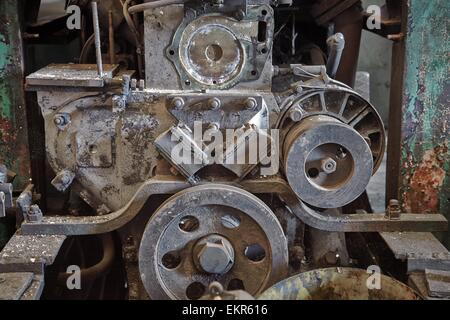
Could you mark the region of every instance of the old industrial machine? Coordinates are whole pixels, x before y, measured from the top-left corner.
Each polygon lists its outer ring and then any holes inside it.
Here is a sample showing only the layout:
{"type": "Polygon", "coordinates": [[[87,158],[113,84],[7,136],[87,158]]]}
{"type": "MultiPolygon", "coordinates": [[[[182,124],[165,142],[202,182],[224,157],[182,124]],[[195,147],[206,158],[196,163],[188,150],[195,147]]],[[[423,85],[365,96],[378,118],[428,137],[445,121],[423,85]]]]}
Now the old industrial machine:
{"type": "MultiPolygon", "coordinates": [[[[349,253],[345,233],[446,230],[447,221],[441,214],[403,214],[394,199],[384,213],[368,213],[352,206],[362,195],[385,155],[385,127],[377,111],[363,95],[352,88],[355,61],[349,63],[352,53],[352,34],[341,28],[341,21],[318,23],[307,19],[296,21],[298,9],[310,4],[306,1],[228,0],[145,1],[69,1],[69,5],[80,6],[85,18],[82,33],[93,32],[86,40],[78,63],[49,65],[26,77],[26,90],[36,93],[37,102],[44,121],[46,157],[52,171],[52,193],[65,201],[59,208],[47,208],[37,196],[41,192],[31,185],[13,202],[7,179],[0,178],[4,192],[3,206],[19,213],[18,231],[2,252],[3,269],[26,272],[17,281],[35,285],[35,294],[38,298],[45,282],[44,296],[100,297],[142,299],[198,299],[205,295],[210,284],[216,280],[227,290],[243,290],[255,297],[274,284],[298,272],[326,266],[361,266],[349,253]],[[81,294],[66,288],[69,265],[81,266],[81,294]]],[[[360,10],[353,4],[343,11],[360,10]]]]}

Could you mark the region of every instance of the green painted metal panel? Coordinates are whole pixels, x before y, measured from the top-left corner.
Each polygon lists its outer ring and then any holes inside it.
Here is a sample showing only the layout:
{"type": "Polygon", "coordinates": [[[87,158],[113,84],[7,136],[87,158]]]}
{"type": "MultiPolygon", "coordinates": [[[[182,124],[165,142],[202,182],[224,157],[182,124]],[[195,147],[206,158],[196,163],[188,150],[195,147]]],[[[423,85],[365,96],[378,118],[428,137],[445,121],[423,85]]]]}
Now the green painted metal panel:
{"type": "MultiPolygon", "coordinates": [[[[408,21],[405,42],[405,69],[403,115],[402,123],[400,195],[405,210],[418,213],[433,212],[442,212],[450,221],[450,154],[449,150],[450,132],[450,81],[449,77],[450,67],[450,40],[449,36],[450,12],[450,1],[446,0],[408,0],[408,21]]],[[[443,240],[449,245],[450,237],[448,233],[443,240]]]]}
{"type": "Polygon", "coordinates": [[[30,175],[30,160],[28,148],[27,122],[24,98],[23,81],[23,69],[22,46],[18,8],[19,1],[11,0],[1,0],[0,3],[0,162],[4,163],[8,168],[18,174],[14,185],[16,189],[22,189],[28,182],[30,175]]]}

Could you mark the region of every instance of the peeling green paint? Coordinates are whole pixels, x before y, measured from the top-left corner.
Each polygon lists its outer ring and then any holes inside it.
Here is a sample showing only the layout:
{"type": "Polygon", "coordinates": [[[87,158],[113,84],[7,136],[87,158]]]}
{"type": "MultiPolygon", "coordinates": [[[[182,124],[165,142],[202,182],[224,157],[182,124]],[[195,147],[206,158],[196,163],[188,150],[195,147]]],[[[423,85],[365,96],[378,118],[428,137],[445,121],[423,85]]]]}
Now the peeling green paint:
{"type": "MultiPolygon", "coordinates": [[[[402,128],[402,147],[400,192],[404,208],[409,212],[439,212],[445,214],[450,221],[450,179],[449,175],[450,165],[450,79],[449,75],[450,65],[450,45],[449,30],[450,2],[446,0],[425,1],[421,0],[408,0],[408,22],[405,42],[406,56],[404,87],[404,98],[402,128]]],[[[450,237],[447,233],[445,241],[450,246],[450,237]]]]}
{"type": "Polygon", "coordinates": [[[8,168],[18,174],[14,184],[15,189],[23,189],[28,182],[30,175],[30,160],[28,149],[27,124],[26,111],[24,99],[23,74],[22,47],[21,35],[18,8],[19,2],[11,0],[1,0],[0,3],[0,162],[5,164],[8,168]]]}

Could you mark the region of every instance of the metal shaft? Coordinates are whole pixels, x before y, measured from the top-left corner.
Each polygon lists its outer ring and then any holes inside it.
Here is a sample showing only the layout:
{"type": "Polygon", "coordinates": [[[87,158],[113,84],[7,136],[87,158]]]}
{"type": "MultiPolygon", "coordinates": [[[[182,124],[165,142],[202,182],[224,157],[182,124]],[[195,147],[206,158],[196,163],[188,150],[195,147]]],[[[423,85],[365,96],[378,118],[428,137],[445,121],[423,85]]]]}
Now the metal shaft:
{"type": "Polygon", "coordinates": [[[99,22],[98,11],[97,2],[92,2],[93,25],[95,42],[96,56],[98,73],[100,77],[103,77],[103,72],[102,57],[101,48],[100,31],[99,22]]]}

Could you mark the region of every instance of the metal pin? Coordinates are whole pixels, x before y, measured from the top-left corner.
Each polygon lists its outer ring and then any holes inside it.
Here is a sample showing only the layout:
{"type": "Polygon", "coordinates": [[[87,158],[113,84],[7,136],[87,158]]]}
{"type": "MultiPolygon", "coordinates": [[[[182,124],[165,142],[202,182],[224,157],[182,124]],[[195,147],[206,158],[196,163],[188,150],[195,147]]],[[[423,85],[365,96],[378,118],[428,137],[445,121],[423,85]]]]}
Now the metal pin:
{"type": "Polygon", "coordinates": [[[97,63],[98,75],[103,78],[103,68],[102,61],[101,44],[100,33],[99,20],[97,2],[92,2],[92,7],[93,23],[94,33],[95,43],[96,55],[97,63]]]}

